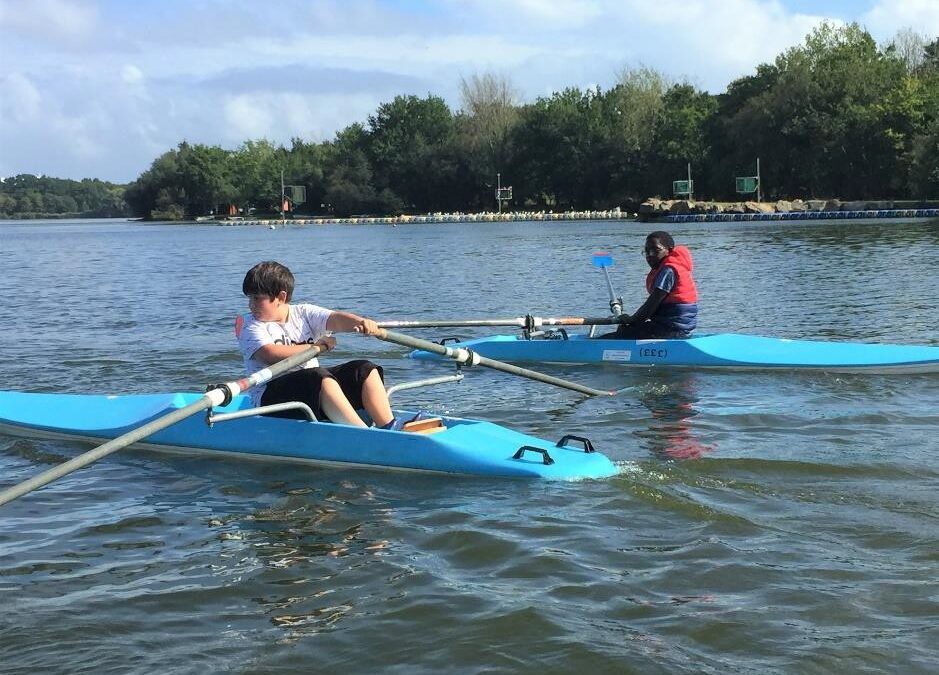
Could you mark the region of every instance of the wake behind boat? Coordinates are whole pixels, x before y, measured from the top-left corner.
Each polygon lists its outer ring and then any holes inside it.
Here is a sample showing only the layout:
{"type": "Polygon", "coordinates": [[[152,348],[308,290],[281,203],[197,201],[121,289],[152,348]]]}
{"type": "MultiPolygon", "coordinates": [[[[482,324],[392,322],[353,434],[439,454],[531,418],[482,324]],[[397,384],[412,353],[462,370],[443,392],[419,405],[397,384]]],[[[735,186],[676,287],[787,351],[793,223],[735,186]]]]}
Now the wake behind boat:
{"type": "MultiPolygon", "coordinates": [[[[831,372],[901,373],[922,373],[939,372],[939,346],[881,344],[787,339],[740,334],[713,334],[681,339],[615,340],[592,338],[585,334],[572,334],[559,330],[529,335],[496,335],[447,345],[453,348],[462,348],[490,358],[513,362],[565,363],[576,364],[613,364],[631,366],[660,366],[743,369],[816,370],[831,372]]],[[[417,350],[409,355],[416,359],[438,359],[437,355],[417,350]]]]}
{"type": "MultiPolygon", "coordinates": [[[[191,416],[148,437],[134,447],[182,452],[207,451],[245,457],[302,462],[322,465],[515,478],[568,479],[603,478],[617,474],[616,466],[604,455],[595,451],[587,439],[569,436],[557,444],[484,421],[445,416],[424,425],[415,424],[416,431],[393,431],[374,428],[366,429],[325,422],[252,415],[250,397],[238,395],[227,405],[215,407],[209,417],[191,416]]],[[[115,438],[141,425],[192,404],[203,395],[191,393],[146,394],[121,396],[31,393],[0,391],[0,432],[21,436],[97,442],[115,438]]],[[[394,413],[410,417],[413,413],[398,410],[394,413]]]]}

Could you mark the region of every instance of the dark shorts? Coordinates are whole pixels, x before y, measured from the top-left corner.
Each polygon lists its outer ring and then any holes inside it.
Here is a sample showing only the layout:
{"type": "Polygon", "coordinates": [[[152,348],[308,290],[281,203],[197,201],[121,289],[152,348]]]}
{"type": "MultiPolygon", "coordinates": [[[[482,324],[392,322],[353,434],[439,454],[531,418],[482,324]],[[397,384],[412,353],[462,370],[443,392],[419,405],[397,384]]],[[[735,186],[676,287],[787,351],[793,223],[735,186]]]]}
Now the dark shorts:
{"type": "MultiPolygon", "coordinates": [[[[367,360],[354,360],[332,367],[307,368],[291,372],[272,381],[268,384],[261,398],[261,405],[298,401],[308,405],[318,420],[327,420],[320,406],[320,391],[323,379],[335,379],[354,409],[362,409],[362,388],[365,381],[372,371],[377,370],[383,382],[383,368],[367,360]]],[[[272,414],[269,416],[299,419],[307,419],[300,411],[291,410],[272,414]]]]}
{"type": "Polygon", "coordinates": [[[619,325],[616,331],[597,336],[600,339],[673,339],[686,338],[690,337],[690,333],[679,331],[672,329],[663,327],[650,321],[646,321],[639,324],[619,325]]]}

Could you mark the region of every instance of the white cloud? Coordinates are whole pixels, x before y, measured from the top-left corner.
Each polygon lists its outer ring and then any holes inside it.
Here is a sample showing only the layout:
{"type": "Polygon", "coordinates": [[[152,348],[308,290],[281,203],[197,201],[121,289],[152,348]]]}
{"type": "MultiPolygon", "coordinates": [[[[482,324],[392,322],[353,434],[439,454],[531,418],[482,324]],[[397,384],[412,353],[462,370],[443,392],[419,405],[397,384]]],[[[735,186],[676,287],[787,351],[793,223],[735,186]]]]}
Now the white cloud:
{"type": "Polygon", "coordinates": [[[636,60],[665,71],[672,76],[687,76],[713,92],[722,90],[730,80],[751,73],[759,63],[772,62],[776,56],[801,41],[812,29],[823,21],[826,17],[791,13],[780,2],[760,0],[726,0],[720,3],[703,0],[659,0],[653,3],[642,0],[627,0],[618,4],[617,13],[622,21],[631,19],[637,27],[631,40],[636,60]]]}
{"type": "Polygon", "coordinates": [[[106,126],[108,117],[101,115],[90,115],[86,116],[70,117],[61,116],[54,119],[49,129],[50,135],[66,140],[69,146],[69,153],[82,162],[94,161],[103,158],[110,149],[110,141],[106,136],[101,137],[102,123],[106,126]]]}
{"type": "Polygon", "coordinates": [[[128,84],[136,84],[142,81],[143,77],[143,74],[141,70],[132,64],[126,64],[121,70],[121,76],[123,81],[128,84]]]}
{"type": "Polygon", "coordinates": [[[900,30],[904,28],[911,28],[931,40],[939,37],[939,0],[878,0],[873,8],[862,17],[861,21],[876,39],[883,40],[891,38],[900,30]]]}
{"type": "Polygon", "coordinates": [[[284,142],[296,137],[319,141],[330,139],[336,131],[355,121],[364,121],[375,109],[381,101],[377,97],[366,94],[327,94],[268,93],[261,95],[241,95],[230,97],[224,103],[224,114],[225,126],[222,132],[222,140],[231,147],[239,145],[245,140],[263,138],[284,142]]]}
{"type": "Polygon", "coordinates": [[[495,3],[496,11],[499,15],[510,20],[521,18],[546,24],[558,26],[571,27],[587,23],[601,16],[604,12],[603,3],[592,0],[514,0],[510,2],[503,2],[495,3]],[[520,17],[506,16],[507,11],[513,4],[520,17]]]}
{"type": "Polygon", "coordinates": [[[6,119],[20,125],[34,119],[39,115],[41,98],[40,92],[30,80],[22,74],[14,72],[7,76],[0,79],[0,125],[6,126],[6,119]]]}
{"type": "MultiPolygon", "coordinates": [[[[325,0],[281,0],[275,22],[270,11],[248,0],[227,4],[221,13],[217,2],[159,3],[121,4],[95,0],[0,0],[0,46],[4,71],[0,76],[0,171],[31,171],[72,177],[94,175],[113,180],[131,180],[157,156],[182,140],[235,147],[247,139],[264,137],[286,143],[293,136],[322,141],[352,122],[363,121],[394,94],[441,95],[456,107],[459,77],[490,69],[507,75],[528,99],[570,86],[610,86],[621,66],[642,63],[675,78],[685,77],[714,93],[802,40],[824,17],[818,2],[814,14],[794,12],[781,0],[449,0],[431,3],[325,0]]],[[[871,0],[853,14],[882,41],[906,25],[930,36],[939,35],[939,0],[871,0]]]]}
{"type": "Polygon", "coordinates": [[[246,40],[246,47],[253,53],[265,59],[288,60],[297,62],[314,61],[319,65],[371,67],[380,67],[397,72],[424,73],[428,69],[464,64],[468,62],[497,60],[514,64],[543,51],[544,47],[525,41],[508,40],[500,35],[455,35],[449,34],[416,36],[412,34],[393,36],[379,42],[366,36],[318,36],[302,35],[277,41],[253,39],[246,40]]]}
{"type": "Polygon", "coordinates": [[[8,27],[16,31],[47,40],[82,40],[95,36],[98,12],[94,6],[86,2],[78,2],[70,0],[0,0],[0,26],[8,27]]]}
{"type": "Polygon", "coordinates": [[[224,118],[226,123],[225,134],[232,141],[262,138],[270,138],[276,130],[274,126],[274,116],[270,108],[272,102],[269,97],[250,95],[239,95],[228,98],[224,104],[224,118]]]}

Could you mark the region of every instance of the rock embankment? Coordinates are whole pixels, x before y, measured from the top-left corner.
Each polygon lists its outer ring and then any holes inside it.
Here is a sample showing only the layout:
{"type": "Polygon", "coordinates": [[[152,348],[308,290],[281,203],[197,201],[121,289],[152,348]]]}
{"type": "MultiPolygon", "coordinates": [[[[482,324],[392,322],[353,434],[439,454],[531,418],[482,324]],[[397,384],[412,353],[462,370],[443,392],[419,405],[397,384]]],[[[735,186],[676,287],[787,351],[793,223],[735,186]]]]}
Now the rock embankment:
{"type": "Polygon", "coordinates": [[[727,202],[650,199],[641,204],[639,208],[639,220],[654,220],[668,216],[696,214],[760,214],[843,211],[878,211],[902,208],[895,201],[842,201],[837,199],[821,200],[780,200],[773,202],[727,202]]]}

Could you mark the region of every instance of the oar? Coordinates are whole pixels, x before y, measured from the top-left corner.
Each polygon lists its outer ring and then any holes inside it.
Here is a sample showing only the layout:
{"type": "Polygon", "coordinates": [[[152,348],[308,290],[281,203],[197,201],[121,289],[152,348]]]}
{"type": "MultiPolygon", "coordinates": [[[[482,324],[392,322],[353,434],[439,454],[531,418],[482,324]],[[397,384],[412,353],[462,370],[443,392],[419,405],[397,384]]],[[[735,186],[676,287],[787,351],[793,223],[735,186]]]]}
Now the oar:
{"type": "Polygon", "coordinates": [[[321,350],[315,345],[306,349],[265,369],[256,372],[246,378],[214,386],[197,401],[137,428],[36,476],[0,492],[0,506],[130,445],[201,411],[231,402],[233,397],[254,386],[268,382],[316,356],[321,350]]]}
{"type": "Polygon", "coordinates": [[[618,324],[622,321],[616,316],[595,318],[585,317],[536,317],[529,314],[523,317],[500,319],[438,320],[379,321],[378,326],[382,328],[425,328],[448,327],[487,327],[516,326],[530,330],[544,326],[574,326],[611,325],[618,324]]]}
{"type": "Polygon", "coordinates": [[[592,262],[594,266],[603,270],[608,288],[610,300],[610,306],[611,312],[615,315],[621,315],[623,310],[623,305],[622,298],[617,297],[615,293],[608,269],[613,265],[613,257],[607,252],[595,252],[592,257],[592,262]]]}
{"type": "Polygon", "coordinates": [[[436,343],[389,331],[383,328],[375,336],[382,340],[411,348],[423,350],[447,357],[466,365],[480,365],[504,372],[568,389],[591,396],[613,396],[617,392],[606,390],[599,390],[545,374],[484,357],[469,349],[461,348],[452,348],[436,343]]]}

